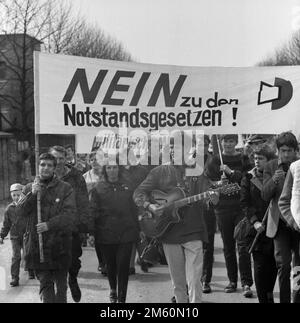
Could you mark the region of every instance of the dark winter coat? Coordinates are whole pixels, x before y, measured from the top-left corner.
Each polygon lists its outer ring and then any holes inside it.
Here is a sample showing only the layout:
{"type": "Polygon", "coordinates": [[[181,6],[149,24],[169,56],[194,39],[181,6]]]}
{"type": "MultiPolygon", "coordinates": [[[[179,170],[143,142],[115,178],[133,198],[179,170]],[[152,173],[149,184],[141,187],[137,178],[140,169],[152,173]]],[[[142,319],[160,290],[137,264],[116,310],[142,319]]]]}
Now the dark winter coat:
{"type": "Polygon", "coordinates": [[[28,221],[24,239],[25,260],[28,268],[38,270],[47,270],[68,269],[71,262],[72,228],[74,224],[74,214],[76,211],[75,200],[72,187],[68,184],[54,177],[51,182],[47,185],[42,186],[41,201],[41,212],[42,222],[47,222],[49,231],[42,233],[43,241],[43,248],[45,261],[41,264],[40,262],[38,236],[36,228],[37,222],[37,196],[32,194],[32,183],[26,185],[23,191],[24,197],[18,202],[17,209],[17,215],[23,217],[27,217],[28,221]]]}
{"type": "Polygon", "coordinates": [[[125,168],[123,169],[122,176],[126,182],[129,182],[132,188],[135,189],[147,176],[149,172],[147,168],[147,167],[141,165],[137,165],[135,166],[130,166],[129,169],[125,168]]]}
{"type": "Polygon", "coordinates": [[[90,211],[94,221],[94,234],[97,243],[104,244],[115,244],[132,242],[136,242],[139,237],[139,227],[137,213],[137,209],[133,202],[132,197],[133,191],[127,183],[123,181],[119,181],[115,183],[101,182],[91,191],[90,211]]]}
{"type": "Polygon", "coordinates": [[[91,216],[89,212],[89,197],[85,180],[81,172],[74,167],[70,167],[70,171],[66,175],[61,178],[61,180],[71,185],[74,191],[77,211],[73,214],[75,226],[73,231],[78,231],[82,233],[90,233],[92,226],[92,220],[91,216]]]}
{"type": "MultiPolygon", "coordinates": [[[[268,203],[262,199],[261,195],[261,191],[263,182],[262,174],[257,173],[255,168],[244,176],[241,183],[241,197],[240,202],[243,213],[247,218],[252,226],[258,221],[261,223],[268,208],[268,203]]],[[[261,234],[254,250],[255,251],[263,252],[264,254],[273,253],[273,240],[267,237],[266,236],[265,232],[261,234]]],[[[248,238],[249,245],[252,244],[256,231],[253,226],[251,234],[248,238]]]]}
{"type": "Polygon", "coordinates": [[[16,203],[12,203],[7,206],[7,207],[5,211],[4,216],[3,226],[1,230],[0,237],[3,239],[7,236],[10,231],[10,239],[23,239],[23,235],[25,231],[26,225],[26,219],[18,217],[17,218],[16,209],[16,203]]]}
{"type": "MultiPolygon", "coordinates": [[[[188,186],[189,183],[184,181],[184,173],[179,167],[175,167],[171,165],[163,165],[152,169],[144,181],[137,188],[134,193],[133,198],[137,206],[141,207],[145,202],[150,200],[150,195],[153,190],[160,190],[164,192],[167,192],[178,186],[184,188],[188,195],[192,195],[188,186]]],[[[197,240],[201,240],[207,242],[208,238],[205,224],[202,212],[199,212],[199,207],[195,203],[181,208],[180,212],[182,215],[182,220],[178,223],[174,224],[163,236],[160,240],[164,243],[175,244],[179,244],[197,240]]]]}
{"type": "MultiPolygon", "coordinates": [[[[226,175],[227,179],[232,183],[236,183],[240,184],[242,177],[251,169],[249,159],[244,155],[239,153],[235,155],[222,155],[223,163],[227,166],[234,171],[231,175],[226,175]]],[[[230,196],[221,195],[220,200],[218,204],[215,208],[215,212],[217,216],[221,216],[224,214],[230,213],[233,211],[240,212],[240,194],[234,194],[230,196]]],[[[220,180],[222,174],[220,171],[220,166],[221,164],[219,156],[213,156],[210,160],[206,165],[211,180],[220,180]]]]}
{"type": "MultiPolygon", "coordinates": [[[[199,203],[197,204],[199,212],[203,214],[204,219],[208,235],[209,236],[214,235],[216,231],[216,219],[214,211],[214,208],[210,201],[206,201],[205,203],[199,203]]],[[[203,174],[197,177],[192,177],[190,178],[191,184],[191,191],[194,195],[206,192],[212,189],[212,183],[211,181],[206,174],[206,172],[203,173],[203,174]]]]}

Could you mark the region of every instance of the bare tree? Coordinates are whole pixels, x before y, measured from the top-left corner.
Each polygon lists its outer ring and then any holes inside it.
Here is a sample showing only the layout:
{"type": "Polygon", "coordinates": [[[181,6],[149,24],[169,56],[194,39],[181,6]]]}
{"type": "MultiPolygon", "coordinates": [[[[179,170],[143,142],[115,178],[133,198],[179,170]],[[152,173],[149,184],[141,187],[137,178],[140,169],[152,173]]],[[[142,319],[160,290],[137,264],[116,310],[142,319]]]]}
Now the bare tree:
{"type": "Polygon", "coordinates": [[[33,90],[33,50],[40,50],[52,53],[61,53],[89,57],[130,61],[131,57],[129,53],[125,51],[122,44],[104,33],[101,28],[89,25],[81,16],[75,13],[70,0],[0,0],[0,64],[5,64],[6,74],[1,80],[1,69],[0,72],[0,122],[3,118],[15,131],[23,136],[27,134],[33,134],[33,113],[34,109],[33,90]],[[3,107],[14,111],[14,120],[9,119],[2,113],[3,107]]]}
{"type": "Polygon", "coordinates": [[[6,74],[4,78],[0,83],[0,101],[1,106],[6,106],[13,110],[14,120],[10,120],[1,113],[1,117],[15,129],[21,136],[29,134],[33,129],[33,51],[42,49],[54,52],[59,52],[69,43],[72,32],[81,27],[77,22],[73,20],[73,27],[68,16],[70,9],[68,3],[62,4],[56,0],[0,0],[0,18],[2,28],[0,38],[0,61],[6,66],[6,74]]]}
{"type": "Polygon", "coordinates": [[[67,54],[88,57],[106,59],[125,61],[131,61],[132,59],[131,55],[125,50],[122,44],[105,33],[102,29],[95,25],[91,25],[86,23],[81,26],[80,31],[75,34],[70,43],[64,51],[67,54]]]}
{"type": "Polygon", "coordinates": [[[288,41],[276,49],[274,53],[257,64],[259,66],[280,66],[295,65],[299,65],[300,63],[300,30],[294,33],[288,41]]]}

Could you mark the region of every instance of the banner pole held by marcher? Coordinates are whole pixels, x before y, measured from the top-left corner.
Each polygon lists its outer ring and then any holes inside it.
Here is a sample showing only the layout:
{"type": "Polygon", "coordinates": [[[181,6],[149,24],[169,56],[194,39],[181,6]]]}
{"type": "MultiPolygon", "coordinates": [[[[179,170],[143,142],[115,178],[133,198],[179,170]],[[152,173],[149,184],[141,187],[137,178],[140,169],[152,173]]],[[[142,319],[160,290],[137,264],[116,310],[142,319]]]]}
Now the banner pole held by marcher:
{"type": "MultiPolygon", "coordinates": [[[[39,139],[38,134],[35,134],[35,159],[36,175],[36,179],[39,184],[40,184],[39,167],[39,139]]],[[[37,217],[38,223],[39,225],[42,221],[41,214],[41,193],[39,190],[37,193],[37,217]]],[[[44,257],[43,242],[42,233],[40,233],[38,234],[39,242],[40,262],[43,263],[44,263],[44,257]]]]}

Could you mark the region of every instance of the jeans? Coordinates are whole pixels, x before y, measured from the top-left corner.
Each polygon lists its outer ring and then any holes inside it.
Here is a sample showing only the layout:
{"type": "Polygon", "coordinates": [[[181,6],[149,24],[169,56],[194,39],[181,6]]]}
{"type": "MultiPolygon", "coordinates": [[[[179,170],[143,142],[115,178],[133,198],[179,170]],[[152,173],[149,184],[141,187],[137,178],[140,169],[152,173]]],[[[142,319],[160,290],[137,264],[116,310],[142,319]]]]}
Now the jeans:
{"type": "Polygon", "coordinates": [[[22,239],[13,239],[11,240],[12,248],[12,253],[11,272],[11,276],[13,280],[19,280],[20,267],[21,261],[21,251],[23,248],[23,243],[22,239]]]}
{"type": "Polygon", "coordinates": [[[167,244],[163,243],[163,247],[168,264],[174,291],[175,298],[177,303],[197,303],[201,303],[202,299],[201,271],[202,267],[202,259],[203,255],[202,250],[202,244],[200,240],[196,240],[181,244],[167,244]],[[188,287],[188,294],[187,291],[187,285],[188,287]]]}
{"type": "MultiPolygon", "coordinates": [[[[293,266],[300,266],[299,246],[300,238],[300,234],[287,227],[285,223],[280,219],[277,233],[274,239],[274,248],[275,258],[278,270],[279,285],[280,293],[280,303],[291,303],[291,282],[290,278],[291,272],[291,264],[293,260],[293,266]]],[[[293,303],[300,303],[300,290],[296,291],[296,289],[293,293],[293,303]]]]}
{"type": "Polygon", "coordinates": [[[246,285],[251,286],[253,285],[252,271],[251,266],[251,258],[248,252],[248,241],[241,240],[236,242],[234,238],[234,231],[235,227],[242,218],[240,211],[231,211],[227,212],[224,212],[217,214],[217,217],[222,239],[223,240],[224,254],[227,271],[228,278],[230,282],[237,283],[238,277],[238,268],[236,250],[236,244],[237,248],[239,260],[239,268],[241,281],[241,285],[244,286],[246,285]]]}
{"type": "Polygon", "coordinates": [[[40,282],[40,296],[43,303],[67,303],[67,270],[37,270],[35,272],[36,276],[40,282]],[[55,289],[56,286],[56,291],[55,289]]]}
{"type": "Polygon", "coordinates": [[[102,243],[100,247],[105,261],[107,265],[107,274],[111,290],[117,291],[118,303],[125,303],[126,299],[128,282],[129,274],[130,261],[133,245],[133,243],[119,243],[121,244],[106,245],[102,243]]]}

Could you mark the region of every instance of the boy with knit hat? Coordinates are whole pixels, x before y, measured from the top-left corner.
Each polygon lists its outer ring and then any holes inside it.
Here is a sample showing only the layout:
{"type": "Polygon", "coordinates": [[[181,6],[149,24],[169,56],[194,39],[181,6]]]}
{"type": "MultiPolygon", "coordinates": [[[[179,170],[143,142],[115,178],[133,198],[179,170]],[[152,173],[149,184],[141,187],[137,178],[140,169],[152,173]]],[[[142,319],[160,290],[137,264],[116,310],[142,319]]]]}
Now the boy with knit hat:
{"type": "Polygon", "coordinates": [[[23,247],[23,236],[25,229],[25,223],[23,219],[17,217],[16,212],[16,205],[22,193],[23,185],[17,183],[11,185],[10,190],[12,201],[7,207],[4,214],[4,220],[2,228],[0,234],[0,244],[3,244],[4,239],[10,231],[10,236],[12,247],[12,257],[11,272],[12,280],[10,284],[13,288],[19,285],[19,276],[21,260],[21,250],[23,247]]]}

